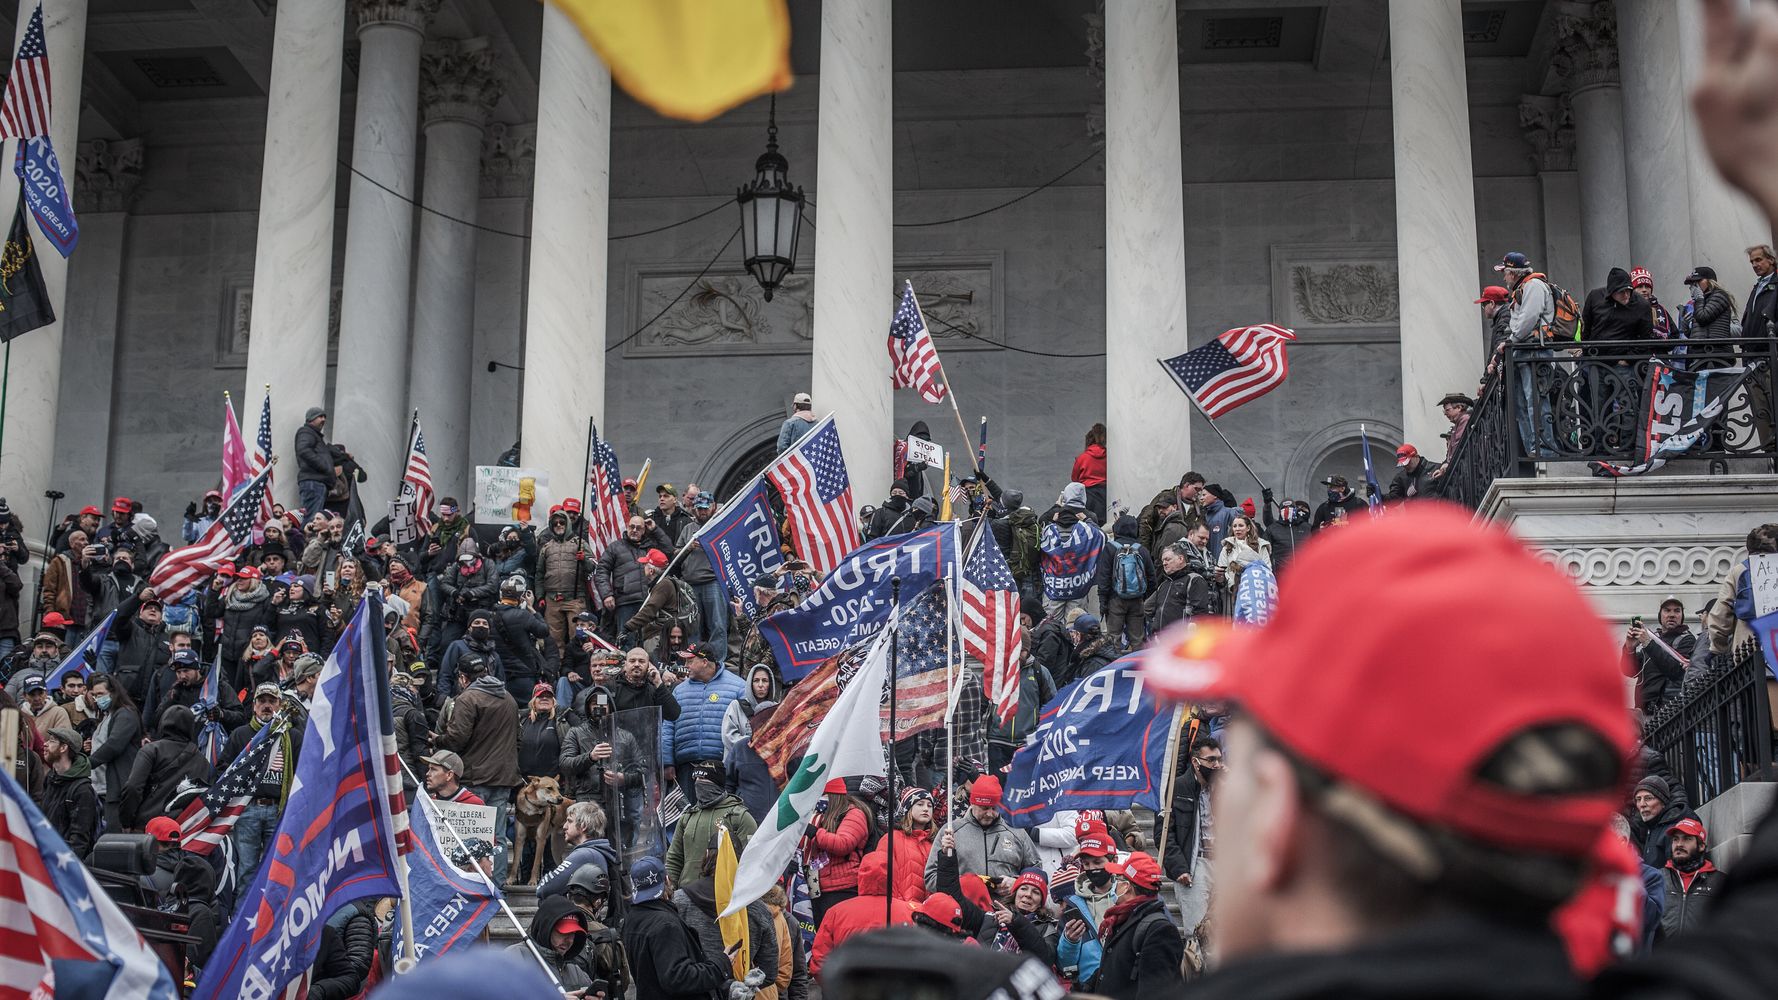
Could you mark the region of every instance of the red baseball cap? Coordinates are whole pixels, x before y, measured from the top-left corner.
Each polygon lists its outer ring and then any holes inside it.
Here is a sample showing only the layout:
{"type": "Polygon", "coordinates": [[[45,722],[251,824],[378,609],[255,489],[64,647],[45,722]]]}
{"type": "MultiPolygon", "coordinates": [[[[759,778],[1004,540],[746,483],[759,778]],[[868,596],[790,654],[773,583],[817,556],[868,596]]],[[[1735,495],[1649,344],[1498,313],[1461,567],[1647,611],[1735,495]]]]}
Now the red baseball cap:
{"type": "Polygon", "coordinates": [[[1397,459],[1396,466],[1401,467],[1406,466],[1411,459],[1418,456],[1417,448],[1411,444],[1403,444],[1395,452],[1397,459]]]}
{"type": "Polygon", "coordinates": [[[1510,294],[1507,289],[1502,286],[1486,286],[1482,291],[1480,298],[1474,300],[1475,305],[1489,302],[1509,302],[1510,294]]]}
{"type": "Polygon", "coordinates": [[[583,920],[578,912],[569,912],[559,919],[552,927],[553,932],[566,934],[573,933],[584,933],[586,929],[583,920]]]}
{"type": "Polygon", "coordinates": [[[1086,825],[1084,829],[1077,828],[1078,853],[1095,857],[1108,857],[1117,853],[1105,824],[1095,821],[1086,825]]]}
{"type": "Polygon", "coordinates": [[[650,549],[637,561],[659,568],[665,568],[669,561],[666,555],[658,549],[650,549]]]}
{"type": "Polygon", "coordinates": [[[1151,855],[1143,852],[1133,852],[1122,862],[1112,862],[1105,869],[1115,875],[1121,875],[1139,887],[1151,890],[1158,889],[1162,876],[1159,864],[1151,855]]]}
{"type": "Polygon", "coordinates": [[[44,628],[67,628],[72,624],[70,620],[58,612],[51,611],[43,615],[40,625],[44,628]]]}
{"type": "Polygon", "coordinates": [[[133,503],[130,498],[124,496],[120,496],[115,498],[111,506],[112,512],[125,513],[133,511],[133,503]]]}
{"type": "Polygon", "coordinates": [[[984,911],[991,911],[994,907],[992,895],[983,876],[964,872],[960,877],[959,884],[966,899],[984,911]]]}
{"type": "Polygon", "coordinates": [[[962,912],[958,903],[946,893],[933,893],[922,902],[915,912],[957,932],[963,932],[962,912]]]}
{"type": "Polygon", "coordinates": [[[996,776],[984,774],[975,779],[970,788],[969,801],[971,806],[1000,807],[1003,795],[1002,785],[996,776]]]}
{"type": "Polygon", "coordinates": [[[171,843],[179,840],[181,829],[179,823],[171,818],[164,816],[158,816],[149,820],[145,826],[143,831],[162,843],[171,843]]]}
{"type": "Polygon", "coordinates": [[[80,510],[79,514],[83,516],[87,515],[96,516],[101,516],[102,513],[98,507],[94,505],[87,505],[80,510]]]}
{"type": "Polygon", "coordinates": [[[565,512],[577,514],[581,512],[582,506],[580,498],[571,497],[566,499],[562,502],[561,507],[565,512]]]}
{"type": "Polygon", "coordinates": [[[1619,643],[1572,581],[1499,527],[1477,522],[1468,510],[1430,500],[1310,542],[1282,576],[1275,613],[1268,625],[1257,629],[1175,628],[1144,654],[1145,681],[1161,698],[1233,702],[1284,747],[1330,777],[1362,789],[1405,817],[1447,828],[1484,842],[1583,857],[1619,803],[1618,787],[1565,795],[1520,795],[1478,779],[1477,773],[1506,740],[1533,727],[1573,723],[1595,731],[1627,762],[1633,737],[1624,701],[1619,643]],[[1436,658],[1402,641],[1404,625],[1437,622],[1442,638],[1436,658]]]}
{"type": "Polygon", "coordinates": [[[1675,834],[1687,834],[1707,841],[1706,829],[1698,819],[1687,817],[1674,824],[1668,831],[1667,835],[1670,837],[1675,834]]]}
{"type": "Polygon", "coordinates": [[[260,579],[262,575],[258,567],[252,565],[249,565],[238,568],[235,575],[239,578],[244,579],[260,579]]]}

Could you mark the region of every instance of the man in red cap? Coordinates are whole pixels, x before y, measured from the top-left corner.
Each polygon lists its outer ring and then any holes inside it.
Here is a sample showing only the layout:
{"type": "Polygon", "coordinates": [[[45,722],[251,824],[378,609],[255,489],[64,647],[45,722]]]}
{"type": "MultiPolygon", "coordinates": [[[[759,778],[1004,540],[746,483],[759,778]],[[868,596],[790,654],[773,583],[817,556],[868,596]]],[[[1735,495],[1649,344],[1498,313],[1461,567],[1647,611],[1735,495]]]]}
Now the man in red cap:
{"type": "Polygon", "coordinates": [[[1010,882],[1026,869],[1041,866],[1035,847],[1027,834],[1008,825],[1001,813],[1002,785],[996,776],[984,774],[976,778],[970,787],[968,812],[947,823],[936,839],[925,866],[925,880],[928,891],[938,892],[937,867],[946,832],[954,834],[959,874],[985,876],[1010,882]]]}
{"type": "Polygon", "coordinates": [[[1414,444],[1403,443],[1395,452],[1397,470],[1386,492],[1386,499],[1396,501],[1426,496],[1429,486],[1428,477],[1434,467],[1423,458],[1414,444]]]}
{"type": "Polygon", "coordinates": [[[1696,818],[1685,818],[1668,830],[1670,857],[1662,872],[1665,890],[1660,932],[1662,941],[1699,927],[1726,875],[1715,867],[1707,855],[1707,833],[1702,823],[1696,818]]]}
{"type": "Polygon", "coordinates": [[[1497,352],[1501,352],[1510,335],[1510,294],[1505,287],[1495,285],[1484,287],[1479,298],[1473,301],[1482,307],[1481,314],[1488,330],[1490,347],[1497,352]]]}
{"type": "Polygon", "coordinates": [[[1117,901],[1115,875],[1109,868],[1115,862],[1117,851],[1105,824],[1099,820],[1088,820],[1076,825],[1078,851],[1074,860],[1075,877],[1071,880],[1072,892],[1063,898],[1056,966],[1066,979],[1081,985],[1091,982],[1101,962],[1102,950],[1099,934],[1105,916],[1117,901]]]}
{"type": "Polygon", "coordinates": [[[1181,968],[1184,942],[1158,895],[1162,875],[1160,865],[1148,853],[1136,852],[1106,868],[1118,878],[1117,903],[1106,913],[1099,928],[1103,952],[1098,972],[1089,990],[1119,1000],[1143,1000],[1174,995],[1184,985],[1181,968]]]}
{"type": "MultiPolygon", "coordinates": [[[[1276,614],[1266,627],[1219,635],[1203,629],[1164,636],[1146,653],[1145,678],[1160,697],[1230,703],[1233,711],[1224,736],[1228,762],[1213,799],[1218,831],[1212,916],[1222,968],[1194,985],[1195,998],[1446,996],[1763,996],[1778,979],[1778,957],[1768,941],[1778,910],[1769,886],[1730,882],[1719,895],[1719,917],[1648,966],[1614,966],[1583,991],[1548,920],[1585,880],[1588,855],[1622,801],[1632,740],[1615,638],[1571,581],[1504,532],[1454,507],[1426,503],[1309,544],[1282,580],[1276,614]],[[1402,641],[1404,623],[1437,622],[1442,635],[1437,657],[1402,641]],[[1702,973],[1736,972],[1706,985],[1702,973]]],[[[1767,822],[1756,835],[1747,865],[1771,882],[1778,867],[1778,826],[1767,822]]]]}

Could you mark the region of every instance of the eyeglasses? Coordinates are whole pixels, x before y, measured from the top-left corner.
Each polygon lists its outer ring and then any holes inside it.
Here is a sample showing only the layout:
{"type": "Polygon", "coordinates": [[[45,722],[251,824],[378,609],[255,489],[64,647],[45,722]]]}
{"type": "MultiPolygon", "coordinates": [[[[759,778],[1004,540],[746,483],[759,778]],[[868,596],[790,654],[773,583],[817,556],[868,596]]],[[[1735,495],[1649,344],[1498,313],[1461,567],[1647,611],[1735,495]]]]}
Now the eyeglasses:
{"type": "Polygon", "coordinates": [[[1219,768],[1223,766],[1223,758],[1219,756],[1215,757],[1194,757],[1194,761],[1199,764],[1206,767],[1219,768]]]}

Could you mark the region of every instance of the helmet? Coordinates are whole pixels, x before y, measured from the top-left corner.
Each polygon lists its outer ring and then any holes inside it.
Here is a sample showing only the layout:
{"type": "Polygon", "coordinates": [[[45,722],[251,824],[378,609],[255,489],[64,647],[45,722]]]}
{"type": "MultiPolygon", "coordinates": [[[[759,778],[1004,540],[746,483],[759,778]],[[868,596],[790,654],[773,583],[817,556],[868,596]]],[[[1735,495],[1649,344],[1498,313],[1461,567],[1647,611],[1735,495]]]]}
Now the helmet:
{"type": "Polygon", "coordinates": [[[506,578],[501,584],[501,595],[521,596],[528,589],[528,585],[524,577],[515,574],[506,578]]]}
{"type": "Polygon", "coordinates": [[[605,871],[593,864],[583,864],[570,877],[566,891],[572,894],[577,890],[597,900],[602,901],[608,898],[610,890],[610,881],[605,871]]]}

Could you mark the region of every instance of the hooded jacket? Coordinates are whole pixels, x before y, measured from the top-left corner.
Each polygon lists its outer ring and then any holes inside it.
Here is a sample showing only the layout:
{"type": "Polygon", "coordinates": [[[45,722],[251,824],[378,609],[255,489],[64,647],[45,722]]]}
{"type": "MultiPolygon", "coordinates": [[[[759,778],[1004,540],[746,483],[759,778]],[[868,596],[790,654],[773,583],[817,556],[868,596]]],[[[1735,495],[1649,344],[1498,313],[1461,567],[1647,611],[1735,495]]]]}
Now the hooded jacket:
{"type": "Polygon", "coordinates": [[[1652,309],[1647,299],[1633,292],[1628,303],[1621,305],[1611,297],[1612,293],[1631,288],[1629,273],[1619,267],[1613,267],[1609,271],[1605,285],[1588,293],[1582,309],[1581,335],[1586,342],[1624,341],[1654,339],[1652,309]]]}
{"type": "Polygon", "coordinates": [[[1664,889],[1664,906],[1660,920],[1660,936],[1663,941],[1681,933],[1693,931],[1702,925],[1705,912],[1714,902],[1714,898],[1726,876],[1705,856],[1698,867],[1689,872],[1681,871],[1671,859],[1661,871],[1664,889]]]}
{"type": "Polygon", "coordinates": [[[90,758],[75,747],[70,767],[62,773],[50,768],[38,803],[52,828],[57,831],[77,858],[85,859],[90,852],[97,834],[99,814],[97,797],[92,788],[90,758]]]}
{"type": "Polygon", "coordinates": [[[206,590],[202,616],[207,619],[221,618],[220,650],[224,663],[232,668],[240,659],[252,638],[255,626],[265,626],[269,633],[275,624],[275,610],[269,603],[270,593],[262,580],[254,580],[250,588],[242,592],[237,585],[231,585],[220,593],[206,590]]]}
{"type": "Polygon", "coordinates": [[[657,899],[633,905],[624,919],[621,930],[624,949],[634,978],[637,1000],[710,1000],[712,993],[723,988],[732,978],[729,968],[706,957],[697,935],[684,921],[672,902],[666,899],[657,899]]]}
{"type": "MultiPolygon", "coordinates": [[[[673,903],[680,917],[696,936],[705,957],[713,961],[726,961],[723,939],[717,920],[714,879],[705,876],[689,883],[673,892],[673,903]]],[[[747,905],[749,951],[748,967],[765,971],[770,976],[775,976],[778,970],[778,944],[770,910],[762,900],[747,905]]]]}
{"type": "MultiPolygon", "coordinates": [[[[1000,877],[1015,877],[1026,869],[1040,866],[1041,862],[1029,835],[1008,825],[1003,814],[997,816],[993,825],[985,828],[976,823],[970,813],[966,812],[944,827],[953,832],[959,872],[1000,877]]],[[[928,892],[938,892],[937,873],[942,837],[936,837],[926,862],[924,878],[928,892]]]]}
{"type": "MultiPolygon", "coordinates": [[[[891,925],[911,923],[913,904],[902,898],[888,899],[888,872],[886,855],[881,849],[865,855],[857,870],[857,896],[834,905],[823,917],[812,946],[809,962],[810,973],[818,975],[825,960],[832,950],[854,935],[891,925]]],[[[904,870],[898,849],[897,874],[919,870],[911,861],[904,870]]]]}
{"type": "Polygon", "coordinates": [[[1095,443],[1086,446],[1082,453],[1075,458],[1069,479],[1086,487],[1101,486],[1106,482],[1106,449],[1104,445],[1095,443]]]}
{"type": "MultiPolygon", "coordinates": [[[[820,875],[820,884],[824,892],[855,889],[858,883],[860,863],[864,857],[871,830],[871,823],[865,807],[856,801],[851,801],[850,806],[831,832],[826,828],[824,813],[816,822],[810,836],[809,854],[826,856],[828,860],[820,875]]],[[[915,863],[910,859],[908,865],[915,863]]]]}
{"type": "Polygon", "coordinates": [[[1158,896],[1135,897],[1133,909],[1119,920],[1105,939],[1101,962],[1092,989],[1097,993],[1118,1000],[1135,1000],[1179,994],[1184,984],[1181,968],[1183,956],[1183,939],[1158,896]]]}
{"type": "Polygon", "coordinates": [[[115,704],[102,718],[92,737],[91,767],[101,769],[105,791],[105,801],[115,804],[121,803],[125,785],[141,748],[143,729],[141,713],[133,706],[125,707],[115,704]]]}
{"type": "Polygon", "coordinates": [[[465,773],[459,777],[464,785],[511,788],[523,783],[518,764],[518,707],[500,680],[485,674],[472,683],[468,689],[457,696],[448,721],[436,741],[436,747],[456,751],[464,759],[465,773]]]}
{"type": "MultiPolygon", "coordinates": [[[[593,983],[581,963],[575,959],[586,945],[587,935],[584,931],[572,934],[572,942],[565,953],[558,953],[551,944],[552,928],[567,915],[581,913],[563,894],[538,899],[537,909],[528,928],[528,935],[564,990],[571,991],[584,989],[593,983]]],[[[524,941],[509,946],[508,950],[529,958],[531,951],[524,941]]],[[[584,924],[584,914],[580,914],[584,924]]]]}
{"type": "Polygon", "coordinates": [[[126,826],[139,829],[150,819],[163,814],[181,782],[188,778],[209,783],[213,769],[194,742],[198,726],[196,718],[188,708],[170,705],[160,716],[158,731],[163,735],[140,751],[133,764],[120,800],[120,815],[126,826]]]}
{"type": "Polygon", "coordinates": [[[697,872],[707,848],[715,842],[718,824],[728,827],[738,856],[757,829],[757,825],[739,798],[731,794],[724,793],[708,806],[695,805],[680,818],[664,861],[666,875],[673,884],[680,884],[684,875],[697,872]]]}

